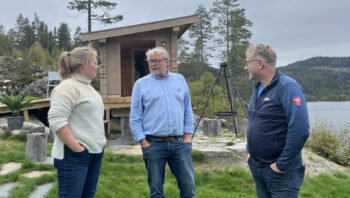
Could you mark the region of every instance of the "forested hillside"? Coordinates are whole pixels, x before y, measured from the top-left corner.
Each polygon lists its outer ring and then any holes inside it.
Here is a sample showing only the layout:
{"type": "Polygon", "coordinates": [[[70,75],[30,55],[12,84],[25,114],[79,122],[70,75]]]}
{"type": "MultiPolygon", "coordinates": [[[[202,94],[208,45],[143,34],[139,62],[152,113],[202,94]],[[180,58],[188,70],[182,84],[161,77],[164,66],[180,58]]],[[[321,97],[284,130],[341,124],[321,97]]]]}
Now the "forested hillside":
{"type": "Polygon", "coordinates": [[[308,101],[350,101],[350,57],[314,57],[309,59],[301,61],[296,62],[287,66],[278,68],[282,73],[290,76],[299,82],[303,87],[308,101]]]}

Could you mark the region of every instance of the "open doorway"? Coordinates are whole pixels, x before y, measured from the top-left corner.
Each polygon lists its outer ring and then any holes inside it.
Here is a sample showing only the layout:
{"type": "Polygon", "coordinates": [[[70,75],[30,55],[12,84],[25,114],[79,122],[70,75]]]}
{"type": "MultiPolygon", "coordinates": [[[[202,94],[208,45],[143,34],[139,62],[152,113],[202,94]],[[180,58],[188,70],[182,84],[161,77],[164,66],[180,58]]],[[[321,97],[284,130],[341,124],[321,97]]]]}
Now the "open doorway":
{"type": "Polygon", "coordinates": [[[150,73],[145,53],[147,52],[142,50],[137,50],[139,51],[134,51],[134,69],[135,67],[134,74],[134,79],[136,82],[136,80],[145,76],[150,73]]]}

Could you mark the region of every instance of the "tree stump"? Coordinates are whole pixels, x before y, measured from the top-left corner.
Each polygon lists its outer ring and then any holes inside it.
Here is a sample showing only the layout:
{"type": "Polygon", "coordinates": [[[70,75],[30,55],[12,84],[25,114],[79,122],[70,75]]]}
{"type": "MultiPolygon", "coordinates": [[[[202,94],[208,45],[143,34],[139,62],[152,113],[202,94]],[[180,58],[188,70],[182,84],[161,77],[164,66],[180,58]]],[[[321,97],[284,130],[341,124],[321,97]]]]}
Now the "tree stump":
{"type": "Polygon", "coordinates": [[[234,118],[235,120],[237,130],[238,134],[240,134],[245,138],[247,137],[248,121],[248,119],[244,118],[234,118]]]}
{"type": "Polygon", "coordinates": [[[37,162],[45,161],[46,160],[47,150],[47,135],[44,133],[32,133],[27,135],[26,153],[25,155],[26,159],[29,159],[34,161],[37,162]]]}
{"type": "Polygon", "coordinates": [[[38,127],[34,127],[30,129],[31,133],[45,133],[45,127],[43,126],[36,126],[38,127]]]}
{"type": "Polygon", "coordinates": [[[221,135],[221,127],[220,120],[214,119],[206,119],[204,120],[203,121],[203,134],[209,136],[217,136],[221,135]]]}

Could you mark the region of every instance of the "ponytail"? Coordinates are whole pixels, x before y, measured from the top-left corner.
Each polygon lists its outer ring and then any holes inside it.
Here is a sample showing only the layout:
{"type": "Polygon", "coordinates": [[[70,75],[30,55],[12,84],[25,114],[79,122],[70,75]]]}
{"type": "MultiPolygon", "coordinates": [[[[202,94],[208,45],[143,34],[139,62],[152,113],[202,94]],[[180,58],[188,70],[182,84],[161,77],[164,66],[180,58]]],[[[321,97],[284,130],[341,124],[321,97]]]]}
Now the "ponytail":
{"type": "Polygon", "coordinates": [[[70,77],[73,73],[78,72],[80,71],[82,64],[88,64],[91,57],[96,56],[97,56],[97,52],[94,48],[90,46],[85,46],[87,47],[79,47],[75,48],[70,52],[62,52],[59,59],[59,72],[61,76],[62,80],[70,77]]]}

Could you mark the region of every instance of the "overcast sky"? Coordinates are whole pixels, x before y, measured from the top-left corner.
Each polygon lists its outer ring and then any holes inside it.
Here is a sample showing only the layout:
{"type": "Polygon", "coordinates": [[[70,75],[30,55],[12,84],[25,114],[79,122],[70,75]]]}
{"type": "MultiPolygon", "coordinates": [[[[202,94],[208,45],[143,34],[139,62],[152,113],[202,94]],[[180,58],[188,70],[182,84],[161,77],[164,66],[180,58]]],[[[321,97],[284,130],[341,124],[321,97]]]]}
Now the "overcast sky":
{"type": "MultiPolygon", "coordinates": [[[[240,7],[246,9],[246,18],[253,22],[251,43],[263,42],[269,44],[276,50],[278,58],[277,63],[278,66],[284,66],[293,62],[317,56],[350,56],[350,10],[350,0],[239,0],[240,7]]],[[[213,0],[117,0],[118,6],[113,12],[124,16],[124,20],[119,23],[106,26],[94,23],[92,27],[92,31],[137,24],[184,16],[193,14],[201,3],[208,9],[212,8],[213,0]]],[[[4,25],[6,31],[14,26],[17,18],[20,13],[32,20],[35,12],[45,22],[49,25],[50,31],[54,27],[58,27],[61,22],[67,23],[73,33],[77,26],[83,27],[83,31],[87,31],[86,15],[79,15],[79,13],[66,8],[69,0],[0,0],[0,24],[4,25]]]]}

